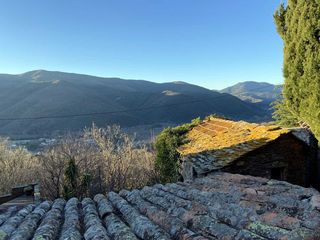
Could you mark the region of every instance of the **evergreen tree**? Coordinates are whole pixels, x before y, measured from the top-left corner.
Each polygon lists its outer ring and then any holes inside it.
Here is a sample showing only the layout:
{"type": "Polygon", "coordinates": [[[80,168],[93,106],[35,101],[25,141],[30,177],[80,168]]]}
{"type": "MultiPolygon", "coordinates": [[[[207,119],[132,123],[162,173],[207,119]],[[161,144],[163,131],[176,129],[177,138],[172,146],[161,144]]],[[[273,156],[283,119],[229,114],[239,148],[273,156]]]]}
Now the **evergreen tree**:
{"type": "Polygon", "coordinates": [[[284,59],[283,72],[285,80],[283,93],[284,99],[283,105],[287,107],[288,113],[300,122],[304,123],[311,127],[316,136],[320,139],[320,0],[288,0],[287,5],[282,4],[275,14],[274,17],[278,32],[284,41],[284,59]]]}
{"type": "Polygon", "coordinates": [[[70,159],[68,163],[68,165],[65,171],[65,179],[63,189],[63,196],[67,199],[69,199],[76,196],[78,176],[78,169],[77,167],[74,159],[70,159]]]}
{"type": "Polygon", "coordinates": [[[82,198],[83,196],[88,195],[89,185],[92,179],[91,175],[89,174],[84,174],[80,177],[79,171],[74,159],[70,159],[68,163],[68,165],[65,171],[65,177],[63,189],[63,196],[67,199],[74,197],[82,198]]]}
{"type": "Polygon", "coordinates": [[[273,111],[272,116],[273,118],[279,126],[286,127],[297,127],[299,126],[299,122],[297,118],[291,113],[286,104],[284,99],[279,99],[272,103],[272,107],[273,111]]]}

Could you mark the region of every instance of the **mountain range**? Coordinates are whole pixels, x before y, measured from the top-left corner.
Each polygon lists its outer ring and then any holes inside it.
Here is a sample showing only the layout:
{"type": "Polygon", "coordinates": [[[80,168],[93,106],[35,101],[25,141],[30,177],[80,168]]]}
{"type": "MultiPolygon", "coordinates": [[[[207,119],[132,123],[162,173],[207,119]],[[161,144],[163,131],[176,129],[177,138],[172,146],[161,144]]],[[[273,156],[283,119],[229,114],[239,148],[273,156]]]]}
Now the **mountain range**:
{"type": "MultiPolygon", "coordinates": [[[[254,102],[244,98],[240,91],[231,90],[215,91],[183,82],[157,83],[141,80],[128,80],[117,78],[105,78],[79,74],[39,70],[16,75],[0,74],[0,135],[9,136],[15,138],[38,137],[49,136],[54,133],[58,134],[68,131],[76,131],[90,125],[94,122],[101,127],[107,124],[119,124],[126,127],[148,124],[168,123],[175,124],[189,121],[193,118],[206,116],[213,113],[237,120],[241,119],[249,121],[263,121],[270,120],[269,114],[262,108],[257,106],[254,102]]],[[[250,97],[265,100],[265,95],[250,95],[250,97]]]]}
{"type": "Polygon", "coordinates": [[[255,103],[261,105],[269,106],[271,102],[273,102],[281,96],[282,89],[282,85],[275,85],[268,83],[262,82],[258,82],[249,81],[245,82],[241,82],[229,87],[219,91],[222,93],[227,93],[235,96],[246,102],[255,103]]]}

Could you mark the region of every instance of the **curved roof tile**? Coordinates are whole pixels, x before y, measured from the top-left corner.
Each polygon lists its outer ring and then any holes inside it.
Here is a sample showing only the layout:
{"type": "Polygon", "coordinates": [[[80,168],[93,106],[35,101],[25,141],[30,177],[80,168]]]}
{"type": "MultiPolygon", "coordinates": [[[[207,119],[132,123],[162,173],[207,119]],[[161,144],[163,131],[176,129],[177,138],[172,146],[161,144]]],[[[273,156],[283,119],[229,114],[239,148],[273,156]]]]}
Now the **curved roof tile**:
{"type": "Polygon", "coordinates": [[[95,196],[94,199],[86,198],[80,201],[74,197],[66,202],[62,199],[58,199],[52,202],[48,201],[43,202],[36,206],[30,205],[17,212],[4,213],[0,218],[4,216],[6,220],[0,223],[0,240],[13,239],[104,239],[127,240],[146,239],[179,239],[183,240],[190,239],[198,240],[217,239],[320,239],[320,194],[315,190],[301,187],[284,182],[255,177],[224,173],[214,173],[204,178],[198,178],[191,182],[180,182],[163,185],[159,184],[139,190],[128,191],[124,190],[119,193],[112,192],[105,195],[100,194],[95,196]]]}

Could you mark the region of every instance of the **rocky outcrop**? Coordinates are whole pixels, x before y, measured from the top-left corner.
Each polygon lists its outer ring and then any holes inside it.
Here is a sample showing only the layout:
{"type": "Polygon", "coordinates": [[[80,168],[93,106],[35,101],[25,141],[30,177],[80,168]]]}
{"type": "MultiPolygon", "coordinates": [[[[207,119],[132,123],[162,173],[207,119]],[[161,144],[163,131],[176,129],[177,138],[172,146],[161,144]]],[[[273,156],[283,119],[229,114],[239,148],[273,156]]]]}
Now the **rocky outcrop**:
{"type": "Polygon", "coordinates": [[[62,199],[57,199],[53,203],[46,201],[36,206],[30,205],[17,212],[13,209],[0,215],[0,240],[14,239],[55,240],[53,239],[92,240],[104,239],[109,240],[168,239],[187,240],[228,239],[320,239],[320,194],[315,190],[301,187],[284,182],[255,177],[224,173],[215,173],[204,178],[198,178],[189,182],[180,182],[163,185],[159,184],[139,190],[112,192],[105,195],[100,194],[95,196],[94,199],[86,198],[80,201],[74,197],[66,202],[62,199]]]}

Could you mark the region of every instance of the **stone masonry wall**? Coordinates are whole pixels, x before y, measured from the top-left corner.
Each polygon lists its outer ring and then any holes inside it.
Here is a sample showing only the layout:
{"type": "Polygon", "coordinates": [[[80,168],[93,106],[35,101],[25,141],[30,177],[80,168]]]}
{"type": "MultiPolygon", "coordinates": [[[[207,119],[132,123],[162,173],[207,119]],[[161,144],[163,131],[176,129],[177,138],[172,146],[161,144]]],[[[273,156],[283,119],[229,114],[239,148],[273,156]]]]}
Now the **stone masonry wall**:
{"type": "Polygon", "coordinates": [[[271,178],[271,169],[276,168],[283,168],[283,180],[287,181],[291,183],[307,187],[309,187],[315,177],[316,162],[316,158],[314,154],[314,150],[295,138],[291,135],[285,135],[267,145],[245,155],[237,160],[229,166],[222,169],[224,171],[234,173],[271,178]]]}

